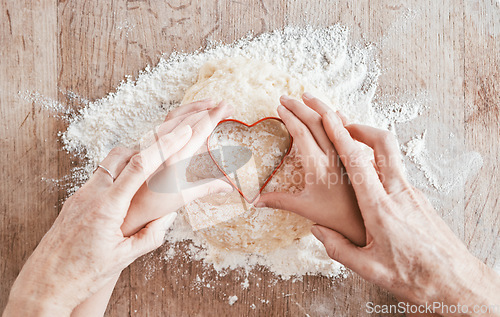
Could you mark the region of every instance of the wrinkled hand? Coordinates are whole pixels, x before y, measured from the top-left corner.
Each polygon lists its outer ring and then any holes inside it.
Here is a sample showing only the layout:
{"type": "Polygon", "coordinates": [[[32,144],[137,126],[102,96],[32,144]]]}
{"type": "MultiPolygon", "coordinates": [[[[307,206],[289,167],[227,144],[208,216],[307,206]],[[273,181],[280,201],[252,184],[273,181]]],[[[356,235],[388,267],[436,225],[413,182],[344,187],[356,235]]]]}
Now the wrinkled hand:
{"type": "MultiPolygon", "coordinates": [[[[156,193],[149,191],[146,181],[161,173],[161,166],[165,170],[183,160],[188,160],[190,156],[198,150],[218,122],[230,113],[231,108],[223,104],[216,107],[211,101],[200,101],[181,107],[170,113],[164,123],[158,127],[155,141],[138,153],[125,149],[115,149],[101,162],[116,178],[115,182],[107,172],[99,168],[84,186],[67,200],[54,224],[41,241],[22,269],[12,288],[4,316],[33,315],[31,314],[55,316],[69,315],[76,306],[107,284],[111,285],[121,271],[138,257],[160,246],[164,240],[165,232],[175,219],[175,211],[191,200],[213,191],[230,191],[233,187],[220,180],[212,180],[202,184],[185,185],[182,192],[156,193]]],[[[160,177],[163,181],[181,183],[178,179],[170,177],[160,177]]]]}
{"type": "Polygon", "coordinates": [[[292,136],[297,147],[304,169],[305,190],[295,194],[278,192],[262,194],[255,206],[260,207],[265,206],[292,211],[329,228],[336,230],[346,236],[354,243],[361,246],[365,245],[365,230],[354,192],[331,141],[324,129],[321,116],[316,110],[320,106],[317,99],[312,98],[308,99],[306,93],[303,99],[307,106],[300,102],[283,95],[280,101],[282,105],[278,107],[278,113],[292,136]]]}
{"type": "Polygon", "coordinates": [[[24,266],[14,284],[10,295],[8,309],[20,304],[27,308],[50,312],[52,316],[68,314],[74,307],[108,282],[111,278],[140,256],[158,247],[163,241],[166,229],[173,222],[170,215],[152,222],[132,237],[125,237],[120,229],[127,214],[131,200],[148,177],[167,159],[183,148],[191,138],[192,131],[189,125],[183,124],[161,138],[150,147],[131,157],[109,155],[105,160],[108,164],[116,166],[117,177],[115,181],[105,172],[100,169],[90,178],[88,182],[66,201],[58,217],[51,228],[43,238],[24,266]]]}
{"type": "MultiPolygon", "coordinates": [[[[314,108],[322,118],[322,122],[327,135],[337,151],[353,185],[366,230],[367,244],[363,247],[356,246],[343,235],[338,232],[319,225],[313,227],[312,232],[325,246],[328,253],[331,258],[342,263],[366,279],[377,284],[390,291],[399,298],[418,304],[441,302],[448,304],[469,304],[471,311],[474,304],[500,304],[500,283],[498,275],[470,254],[465,246],[454,234],[436,212],[424,195],[409,184],[405,177],[398,145],[393,133],[358,124],[344,125],[340,117],[319,100],[314,99],[314,108]],[[364,143],[374,150],[373,161],[367,157],[357,141],[364,143]]],[[[324,210],[317,209],[315,213],[328,213],[324,210]]]]}

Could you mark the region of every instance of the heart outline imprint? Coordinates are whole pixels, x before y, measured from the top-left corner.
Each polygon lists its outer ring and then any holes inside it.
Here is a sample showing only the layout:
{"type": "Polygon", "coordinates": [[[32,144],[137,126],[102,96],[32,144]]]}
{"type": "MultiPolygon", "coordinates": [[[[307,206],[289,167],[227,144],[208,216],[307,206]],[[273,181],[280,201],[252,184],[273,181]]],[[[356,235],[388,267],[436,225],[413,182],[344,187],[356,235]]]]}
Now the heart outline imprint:
{"type": "Polygon", "coordinates": [[[219,122],[211,133],[207,139],[207,149],[208,153],[212,160],[225,177],[230,183],[248,203],[252,204],[259,196],[266,186],[282,165],[285,159],[289,154],[292,148],[293,144],[293,138],[286,128],[285,124],[280,118],[276,117],[265,117],[251,124],[246,123],[236,119],[226,119],[219,122]],[[228,122],[234,122],[242,125],[248,128],[251,128],[267,120],[275,120],[283,124],[287,132],[290,139],[290,142],[287,150],[282,157],[280,161],[272,171],[267,177],[265,181],[259,189],[258,193],[250,200],[229,176],[226,172],[223,167],[221,167],[213,155],[212,152],[210,141],[217,128],[221,125],[228,122]]]}

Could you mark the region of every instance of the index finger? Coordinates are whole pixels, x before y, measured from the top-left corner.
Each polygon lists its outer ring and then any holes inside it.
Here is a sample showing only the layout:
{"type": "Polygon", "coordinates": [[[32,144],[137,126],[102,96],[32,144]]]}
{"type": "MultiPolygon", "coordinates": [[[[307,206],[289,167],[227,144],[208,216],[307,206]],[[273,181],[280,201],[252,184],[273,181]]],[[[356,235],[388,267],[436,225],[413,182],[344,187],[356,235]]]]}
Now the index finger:
{"type": "Polygon", "coordinates": [[[197,111],[207,110],[212,108],[215,107],[215,103],[210,99],[205,99],[203,100],[195,101],[188,104],[181,105],[168,113],[165,119],[165,121],[193,112],[199,112],[197,111]]]}
{"type": "Polygon", "coordinates": [[[326,114],[327,112],[331,110],[331,108],[329,107],[319,99],[315,97],[311,94],[307,92],[303,94],[303,100],[305,104],[320,115],[322,116],[326,114]]]}
{"type": "Polygon", "coordinates": [[[323,152],[327,153],[327,152],[332,150],[332,143],[328,138],[324,130],[321,120],[321,116],[315,111],[309,107],[306,106],[302,103],[285,95],[280,98],[280,103],[289,110],[301,121],[305,124],[310,131],[316,141],[323,152]]]}
{"type": "Polygon", "coordinates": [[[191,137],[192,130],[187,124],[177,128],[171,133],[164,135],[155,143],[139,153],[133,156],[125,168],[118,177],[110,189],[110,191],[119,197],[124,198],[130,201],[145,181],[170,157],[184,147],[191,137]]]}
{"type": "Polygon", "coordinates": [[[342,123],[339,117],[332,110],[322,116],[324,126],[328,136],[334,145],[341,160],[345,167],[361,207],[362,201],[359,197],[370,197],[377,193],[386,193],[377,173],[370,160],[365,158],[361,148],[351,136],[342,123]]]}
{"type": "Polygon", "coordinates": [[[364,125],[356,124],[352,124],[345,127],[354,139],[355,139],[371,147],[374,151],[375,162],[379,171],[383,176],[381,179],[383,184],[389,193],[396,192],[402,189],[409,187],[404,174],[404,170],[398,143],[396,138],[391,132],[364,125]]]}
{"type": "Polygon", "coordinates": [[[218,104],[218,106],[204,112],[204,115],[198,119],[196,123],[192,125],[192,136],[188,144],[177,153],[170,158],[169,162],[170,164],[189,158],[197,152],[205,143],[210,134],[221,120],[228,117],[234,109],[223,101],[218,104]]]}

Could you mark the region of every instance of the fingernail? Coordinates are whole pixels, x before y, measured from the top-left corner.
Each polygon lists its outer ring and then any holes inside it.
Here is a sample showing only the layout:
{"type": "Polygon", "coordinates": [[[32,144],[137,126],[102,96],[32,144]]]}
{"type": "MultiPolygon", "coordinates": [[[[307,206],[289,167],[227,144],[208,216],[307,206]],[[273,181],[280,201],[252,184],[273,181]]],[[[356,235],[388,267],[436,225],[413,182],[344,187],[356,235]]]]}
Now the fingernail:
{"type": "Polygon", "coordinates": [[[320,241],[323,242],[324,237],[323,234],[322,230],[319,226],[315,225],[313,225],[311,229],[312,234],[320,241]]]}
{"type": "Polygon", "coordinates": [[[169,214],[165,216],[164,215],[163,222],[163,228],[166,230],[170,228],[175,220],[178,214],[176,213],[178,212],[173,212],[169,214]]]}
{"type": "Polygon", "coordinates": [[[335,124],[342,124],[340,117],[332,110],[329,110],[326,114],[327,117],[335,124]]]}
{"type": "Polygon", "coordinates": [[[278,113],[280,111],[282,111],[286,108],[282,105],[278,105],[277,109],[278,113]]]}
{"type": "Polygon", "coordinates": [[[264,207],[265,207],[265,206],[264,202],[259,201],[255,203],[254,206],[255,207],[259,208],[264,207]]]}
{"type": "Polygon", "coordinates": [[[285,100],[283,101],[289,100],[292,98],[287,95],[282,95],[281,98],[281,100],[285,100]]]}
{"type": "Polygon", "coordinates": [[[312,93],[307,92],[304,92],[303,96],[302,94],[303,99],[309,99],[307,100],[312,99],[315,97],[311,94],[312,93]]]}
{"type": "Polygon", "coordinates": [[[344,113],[339,110],[337,110],[336,113],[340,119],[341,119],[343,123],[347,125],[347,121],[348,122],[347,118],[344,113]]]}
{"type": "Polygon", "coordinates": [[[174,135],[180,137],[190,134],[192,130],[190,126],[188,125],[186,125],[179,128],[176,128],[173,132],[174,135]]]}

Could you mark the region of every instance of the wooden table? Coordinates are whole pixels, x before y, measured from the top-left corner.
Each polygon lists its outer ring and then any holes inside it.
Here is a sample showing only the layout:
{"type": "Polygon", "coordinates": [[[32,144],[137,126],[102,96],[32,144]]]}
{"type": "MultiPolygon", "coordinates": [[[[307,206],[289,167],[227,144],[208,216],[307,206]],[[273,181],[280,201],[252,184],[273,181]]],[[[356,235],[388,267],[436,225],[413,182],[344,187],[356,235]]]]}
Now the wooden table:
{"type": "MultiPolygon", "coordinates": [[[[142,1],[81,1],[51,0],[29,1],[2,0],[0,6],[0,107],[2,123],[0,127],[1,176],[0,193],[0,311],[5,307],[10,288],[21,267],[56,217],[66,192],[42,178],[61,178],[77,165],[62,149],[56,133],[65,129],[67,123],[59,120],[33,102],[20,98],[19,92],[34,91],[64,103],[68,102],[63,92],[72,91],[91,100],[101,98],[114,89],[126,75],[136,76],[147,64],[155,65],[161,54],[181,50],[189,52],[204,46],[209,39],[230,42],[252,31],[259,33],[273,30],[289,24],[324,26],[339,22],[350,28],[353,39],[374,43],[380,49],[379,56],[383,72],[380,81],[379,96],[424,91],[430,96],[424,116],[438,123],[433,134],[445,144],[448,131],[439,127],[451,127],[462,141],[464,149],[478,151],[483,156],[484,164],[480,172],[469,180],[461,197],[454,202],[460,216],[444,218],[474,254],[492,266],[499,255],[499,187],[500,43],[500,9],[498,0],[340,1],[275,0],[215,1],[142,1]]],[[[106,313],[110,316],[244,316],[292,316],[363,315],[367,300],[378,304],[397,303],[391,295],[353,274],[344,280],[332,283],[323,277],[305,277],[302,282],[273,282],[271,274],[259,271],[250,278],[250,288],[242,289],[239,273],[231,273],[215,282],[216,288],[193,287],[196,274],[214,278],[213,272],[198,263],[186,263],[180,258],[167,266],[159,258],[160,250],[139,260],[123,272],[106,313]],[[236,294],[240,299],[231,307],[226,298],[236,294]]]]}

